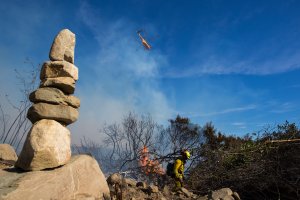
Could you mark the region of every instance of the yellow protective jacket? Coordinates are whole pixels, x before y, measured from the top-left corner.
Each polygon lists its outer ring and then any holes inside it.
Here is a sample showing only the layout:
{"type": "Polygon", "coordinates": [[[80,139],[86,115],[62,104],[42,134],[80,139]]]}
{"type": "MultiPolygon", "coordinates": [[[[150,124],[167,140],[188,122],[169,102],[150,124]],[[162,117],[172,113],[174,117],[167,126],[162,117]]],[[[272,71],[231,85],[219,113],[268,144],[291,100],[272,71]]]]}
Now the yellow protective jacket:
{"type": "Polygon", "coordinates": [[[174,170],[173,168],[174,172],[173,170],[175,177],[175,178],[182,179],[183,179],[184,166],[185,162],[181,159],[180,158],[176,159],[176,160],[174,164],[174,170]]]}

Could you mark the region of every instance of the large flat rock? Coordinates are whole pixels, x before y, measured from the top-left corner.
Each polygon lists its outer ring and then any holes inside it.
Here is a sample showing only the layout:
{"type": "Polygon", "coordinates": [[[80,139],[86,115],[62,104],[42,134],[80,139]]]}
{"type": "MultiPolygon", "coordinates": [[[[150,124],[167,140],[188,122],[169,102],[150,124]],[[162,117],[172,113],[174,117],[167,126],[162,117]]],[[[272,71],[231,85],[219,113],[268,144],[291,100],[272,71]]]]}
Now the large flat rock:
{"type": "Polygon", "coordinates": [[[109,189],[104,176],[96,160],[88,155],[79,155],[73,157],[68,164],[56,169],[43,171],[21,172],[14,168],[9,168],[4,170],[0,170],[0,200],[61,200],[92,199],[105,199],[102,197],[106,195],[106,199],[109,199],[109,189]]]}
{"type": "Polygon", "coordinates": [[[43,79],[40,83],[40,87],[52,87],[57,88],[61,90],[66,94],[73,94],[75,90],[75,80],[73,78],[69,77],[58,77],[54,78],[47,78],[43,79]]]}
{"type": "Polygon", "coordinates": [[[33,123],[34,123],[39,120],[44,119],[50,119],[58,121],[63,123],[66,125],[68,125],[74,122],[78,119],[79,115],[79,114],[78,110],[70,106],[62,105],[56,105],[45,103],[37,103],[32,105],[29,109],[27,114],[27,118],[33,123]]]}
{"type": "Polygon", "coordinates": [[[45,88],[40,88],[30,94],[29,97],[30,101],[34,103],[46,103],[58,105],[59,104],[72,106],[72,107],[76,108],[80,107],[80,99],[72,95],[66,95],[60,90],[56,88],[48,87],[43,87],[45,88]]]}
{"type": "Polygon", "coordinates": [[[78,80],[78,69],[74,64],[64,61],[48,61],[43,64],[40,75],[40,79],[42,80],[46,78],[66,77],[70,77],[74,79],[75,81],[78,80]]]}

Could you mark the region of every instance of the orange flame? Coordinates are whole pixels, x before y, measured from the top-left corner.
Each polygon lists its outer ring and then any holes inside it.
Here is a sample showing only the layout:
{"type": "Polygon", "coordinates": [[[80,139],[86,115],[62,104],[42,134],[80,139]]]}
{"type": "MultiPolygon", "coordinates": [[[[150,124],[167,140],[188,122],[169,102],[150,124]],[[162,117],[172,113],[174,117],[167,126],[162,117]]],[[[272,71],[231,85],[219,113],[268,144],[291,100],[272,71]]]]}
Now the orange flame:
{"type": "Polygon", "coordinates": [[[152,159],[150,158],[150,154],[148,149],[145,145],[141,150],[140,153],[140,157],[139,164],[142,168],[143,172],[147,175],[152,174],[156,174],[161,175],[165,174],[165,172],[158,160],[152,159]]]}

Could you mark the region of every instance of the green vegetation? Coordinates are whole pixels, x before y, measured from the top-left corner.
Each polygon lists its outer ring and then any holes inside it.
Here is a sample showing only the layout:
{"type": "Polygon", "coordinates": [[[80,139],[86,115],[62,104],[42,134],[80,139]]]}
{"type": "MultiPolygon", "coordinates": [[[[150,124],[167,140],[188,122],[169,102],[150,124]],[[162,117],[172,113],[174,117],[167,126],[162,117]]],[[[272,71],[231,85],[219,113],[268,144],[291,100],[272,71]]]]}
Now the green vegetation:
{"type": "Polygon", "coordinates": [[[253,135],[257,138],[247,135],[243,138],[231,136],[226,136],[220,133],[216,133],[215,129],[211,124],[207,124],[204,129],[204,133],[207,139],[206,143],[202,147],[197,153],[201,158],[195,167],[190,170],[190,175],[188,181],[190,187],[201,194],[205,194],[208,189],[212,190],[223,187],[229,187],[238,192],[242,199],[299,199],[300,185],[300,130],[294,123],[290,123],[286,121],[283,125],[279,125],[272,131],[267,130],[260,136],[253,135]]]}
{"type": "MultiPolygon", "coordinates": [[[[300,131],[295,123],[286,122],[275,127],[271,127],[259,133],[248,134],[243,137],[238,137],[221,133],[217,131],[211,122],[206,124],[202,127],[199,125],[191,123],[189,118],[178,116],[174,119],[169,120],[169,125],[165,128],[156,124],[150,116],[142,117],[131,113],[126,116],[121,124],[115,124],[104,127],[103,131],[106,135],[105,142],[107,146],[101,146],[100,156],[90,151],[96,157],[106,173],[119,172],[125,173],[128,176],[152,182],[160,182],[160,175],[156,174],[148,174],[146,178],[142,171],[139,167],[140,151],[146,144],[152,159],[157,160],[166,167],[166,163],[178,156],[181,149],[189,149],[192,153],[192,157],[186,165],[186,170],[185,187],[197,194],[204,195],[210,190],[216,190],[221,188],[228,187],[239,193],[242,199],[299,199],[300,195],[300,131]]],[[[95,147],[86,141],[81,144],[86,148],[85,152],[89,150],[88,146],[95,147]]]]}

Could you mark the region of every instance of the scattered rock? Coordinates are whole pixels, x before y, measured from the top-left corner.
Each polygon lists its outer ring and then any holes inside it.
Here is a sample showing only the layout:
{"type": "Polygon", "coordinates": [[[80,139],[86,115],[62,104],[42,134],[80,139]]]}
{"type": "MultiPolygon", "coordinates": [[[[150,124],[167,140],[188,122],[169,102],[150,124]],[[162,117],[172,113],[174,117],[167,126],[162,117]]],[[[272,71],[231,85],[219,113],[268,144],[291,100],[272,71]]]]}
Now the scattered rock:
{"type": "Polygon", "coordinates": [[[220,199],[224,200],[235,200],[233,196],[228,196],[230,195],[226,196],[224,196],[224,197],[220,199]]]}
{"type": "Polygon", "coordinates": [[[60,90],[56,88],[48,87],[43,87],[45,88],[40,88],[30,94],[29,97],[30,101],[34,103],[46,103],[58,105],[59,104],[72,106],[72,107],[76,108],[80,107],[80,102],[79,98],[76,97],[71,95],[66,95],[60,90]]]}
{"type": "Polygon", "coordinates": [[[160,200],[168,200],[164,197],[160,197],[160,200]]]}
{"type": "Polygon", "coordinates": [[[47,78],[42,80],[40,84],[40,87],[52,87],[57,88],[63,91],[64,93],[69,94],[73,94],[75,90],[75,80],[73,78],[67,77],[57,77],[55,78],[47,78]]]}
{"type": "Polygon", "coordinates": [[[66,164],[69,160],[71,156],[70,139],[70,131],[59,123],[54,120],[49,120],[43,119],[34,124],[29,132],[22,150],[18,159],[15,166],[23,169],[24,170],[40,170],[44,169],[57,167],[66,164]]]}
{"type": "Polygon", "coordinates": [[[136,185],[136,187],[139,187],[145,189],[147,188],[147,184],[144,182],[137,182],[136,185]]]}
{"type": "MultiPolygon", "coordinates": [[[[181,188],[180,190],[171,190],[168,188],[172,188],[173,184],[169,183],[171,185],[165,185],[161,189],[152,183],[149,185],[145,182],[140,181],[136,183],[136,187],[129,187],[121,186],[120,184],[116,184],[114,187],[110,187],[111,189],[111,196],[112,200],[122,199],[127,200],[133,199],[150,200],[165,200],[169,199],[176,200],[229,200],[235,200],[232,192],[229,188],[224,188],[212,192],[208,195],[202,196],[197,195],[185,188],[181,188]],[[213,193],[214,198],[211,197],[213,193]]],[[[120,175],[113,175],[107,180],[110,182],[116,182],[114,183],[120,182],[120,175]],[[118,181],[111,181],[116,179],[118,181]]],[[[124,181],[125,179],[123,179],[123,183],[124,181]]]]}
{"type": "Polygon", "coordinates": [[[237,192],[233,192],[232,196],[233,196],[235,200],[241,200],[241,199],[238,193],[237,192]]]}
{"type": "Polygon", "coordinates": [[[63,60],[67,61],[71,63],[74,63],[74,58],[75,40],[75,34],[71,32],[71,31],[67,29],[62,29],[64,30],[60,31],[54,40],[53,45],[52,43],[51,49],[49,55],[50,60],[55,61],[63,61],[63,60]]]}
{"type": "Polygon", "coordinates": [[[193,195],[193,193],[189,192],[186,188],[182,187],[181,190],[183,194],[187,197],[192,197],[193,195]]]}
{"type": "Polygon", "coordinates": [[[75,81],[78,80],[78,69],[74,64],[64,61],[48,61],[43,64],[40,75],[40,79],[43,80],[47,78],[65,77],[69,77],[75,80],[75,81]]]}
{"type": "Polygon", "coordinates": [[[166,184],[162,189],[163,194],[165,195],[169,195],[170,194],[170,190],[168,186],[166,184]]]}
{"type": "Polygon", "coordinates": [[[127,178],[124,178],[124,181],[126,185],[131,187],[135,187],[137,183],[135,180],[127,178]]]}
{"type": "Polygon", "coordinates": [[[69,163],[59,168],[56,168],[52,170],[27,172],[25,173],[21,173],[15,169],[5,170],[0,170],[0,200],[13,200],[36,199],[58,199],[62,200],[81,199],[85,199],[82,197],[86,197],[98,199],[109,199],[109,189],[104,176],[96,160],[90,156],[84,155],[73,156],[69,163]]]}
{"type": "Polygon", "coordinates": [[[121,184],[122,182],[122,176],[120,174],[116,173],[115,173],[111,175],[107,178],[107,183],[110,185],[117,184],[121,184]]]}
{"type": "Polygon", "coordinates": [[[208,195],[204,195],[206,196],[202,196],[195,198],[198,200],[212,200],[208,198],[208,195]]]}
{"type": "Polygon", "coordinates": [[[14,149],[11,145],[7,144],[0,144],[0,160],[4,161],[8,161],[9,162],[14,163],[18,158],[14,149]]]}
{"type": "Polygon", "coordinates": [[[34,123],[39,120],[44,119],[50,119],[58,121],[63,123],[67,125],[72,123],[76,121],[77,120],[79,115],[78,110],[70,106],[62,105],[54,105],[46,103],[37,103],[30,107],[27,114],[27,118],[33,123],[34,123]]]}
{"type": "Polygon", "coordinates": [[[179,198],[181,200],[185,199],[185,195],[182,193],[177,193],[177,195],[179,198]]]}
{"type": "Polygon", "coordinates": [[[148,189],[150,193],[158,193],[159,191],[158,187],[154,185],[149,185],[148,189]]]}
{"type": "Polygon", "coordinates": [[[212,191],[211,196],[212,200],[216,200],[223,199],[229,200],[233,199],[232,195],[233,193],[231,189],[229,188],[223,188],[218,190],[212,191]]]}

